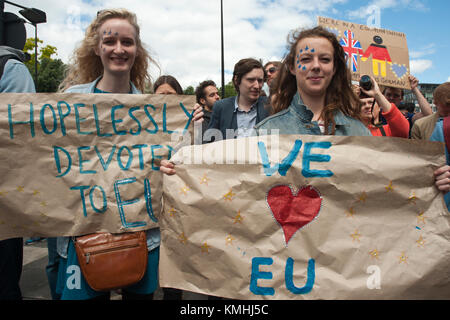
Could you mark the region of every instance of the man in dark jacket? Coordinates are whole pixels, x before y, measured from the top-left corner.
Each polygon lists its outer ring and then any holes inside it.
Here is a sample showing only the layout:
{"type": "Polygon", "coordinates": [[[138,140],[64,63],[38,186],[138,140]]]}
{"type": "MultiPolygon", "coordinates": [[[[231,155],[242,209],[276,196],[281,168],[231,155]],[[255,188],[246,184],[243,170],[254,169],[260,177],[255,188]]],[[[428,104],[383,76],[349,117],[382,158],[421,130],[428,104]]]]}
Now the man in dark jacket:
{"type": "Polygon", "coordinates": [[[265,70],[259,60],[251,58],[241,60],[235,65],[233,75],[233,83],[238,94],[237,96],[231,97],[218,101],[214,105],[208,129],[204,134],[203,141],[205,143],[226,139],[251,136],[255,135],[254,126],[269,115],[269,110],[266,105],[267,97],[261,96],[261,92],[266,76],[265,70]]]}

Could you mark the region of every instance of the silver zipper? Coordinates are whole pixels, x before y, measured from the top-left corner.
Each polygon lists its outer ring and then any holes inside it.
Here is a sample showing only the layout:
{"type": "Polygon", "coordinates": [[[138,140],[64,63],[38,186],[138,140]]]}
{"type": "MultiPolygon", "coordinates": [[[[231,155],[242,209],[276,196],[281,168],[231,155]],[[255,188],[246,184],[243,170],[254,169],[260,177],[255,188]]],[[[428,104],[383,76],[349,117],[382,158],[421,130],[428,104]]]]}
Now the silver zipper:
{"type": "Polygon", "coordinates": [[[86,264],[89,264],[90,257],[90,253],[86,253],[85,255],[86,259],[86,264]]]}

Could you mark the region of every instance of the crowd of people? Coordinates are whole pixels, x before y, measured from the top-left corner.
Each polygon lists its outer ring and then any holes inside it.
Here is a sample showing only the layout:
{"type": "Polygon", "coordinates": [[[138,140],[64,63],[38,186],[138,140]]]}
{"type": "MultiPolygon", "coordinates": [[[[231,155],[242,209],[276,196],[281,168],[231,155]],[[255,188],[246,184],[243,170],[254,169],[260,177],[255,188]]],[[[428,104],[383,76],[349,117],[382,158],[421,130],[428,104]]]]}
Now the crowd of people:
{"type": "MultiPolygon", "coordinates": [[[[193,120],[202,127],[202,143],[255,135],[276,130],[280,134],[332,135],[349,136],[384,136],[438,141],[445,142],[445,130],[444,119],[450,115],[450,83],[441,84],[434,92],[434,101],[438,110],[434,114],[429,104],[420,92],[417,78],[409,76],[411,88],[419,104],[420,112],[415,113],[403,104],[403,90],[396,88],[382,88],[371,78],[372,87],[367,90],[357,84],[352,84],[345,53],[334,34],[320,27],[315,28],[292,32],[289,38],[289,50],[283,61],[270,61],[263,65],[259,60],[252,58],[241,59],[235,64],[232,81],[237,93],[234,97],[221,99],[216,85],[212,80],[202,81],[195,90],[196,103],[193,120]],[[264,93],[264,84],[268,89],[264,93]]],[[[135,14],[123,9],[107,9],[99,12],[86,31],[85,37],[74,53],[67,75],[60,87],[61,92],[96,93],[117,93],[140,94],[150,79],[147,69],[156,62],[147,52],[141,42],[140,31],[135,14]]],[[[52,299],[110,299],[110,293],[97,291],[91,288],[82,275],[80,283],[74,287],[70,280],[74,266],[79,266],[72,238],[48,238],[49,261],[47,272],[52,299]]],[[[21,238],[0,241],[0,299],[22,299],[19,283],[22,265],[23,242],[21,238]]],[[[141,281],[121,290],[123,299],[151,300],[158,285],[158,272],[160,233],[158,227],[146,231],[148,253],[147,270],[141,281]]],[[[0,83],[0,92],[34,92],[33,80],[21,61],[20,53],[13,52],[19,57],[11,59],[6,63],[0,83]]],[[[173,76],[165,75],[155,81],[153,88],[154,94],[183,94],[182,87],[173,76]]],[[[447,164],[435,171],[436,187],[445,193],[446,204],[450,205],[449,193],[450,187],[450,160],[447,152],[447,164]]],[[[176,174],[175,165],[168,160],[163,160],[160,168],[163,173],[170,175],[176,174]]],[[[182,291],[174,289],[164,289],[164,299],[182,299],[182,291]]]]}

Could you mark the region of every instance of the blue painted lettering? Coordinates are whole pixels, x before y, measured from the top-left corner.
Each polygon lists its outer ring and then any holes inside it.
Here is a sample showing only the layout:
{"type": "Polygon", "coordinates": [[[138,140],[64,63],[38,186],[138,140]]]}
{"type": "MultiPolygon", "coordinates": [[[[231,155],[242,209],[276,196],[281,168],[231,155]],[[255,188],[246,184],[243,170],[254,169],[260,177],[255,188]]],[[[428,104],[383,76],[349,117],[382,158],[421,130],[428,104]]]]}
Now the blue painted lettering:
{"type": "Polygon", "coordinates": [[[272,176],[277,170],[281,176],[286,176],[287,172],[297,157],[300,151],[302,144],[302,140],[296,140],[294,146],[286,158],[282,162],[280,166],[278,163],[271,167],[266,148],[264,143],[260,141],[258,144],[260,154],[262,161],[264,172],[267,176],[272,176]]]}
{"type": "Polygon", "coordinates": [[[136,178],[127,178],[129,179],[118,180],[114,183],[114,187],[117,205],[122,225],[126,228],[129,228],[146,226],[146,223],[143,221],[134,222],[130,223],[126,221],[126,219],[124,211],[124,206],[126,205],[130,205],[139,202],[140,200],[136,198],[137,199],[126,200],[122,200],[121,197],[119,190],[119,187],[123,185],[130,184],[136,182],[136,178]]]}
{"type": "Polygon", "coordinates": [[[71,111],[71,107],[70,106],[67,102],[63,101],[59,101],[57,105],[58,112],[59,114],[61,131],[63,136],[67,135],[66,134],[66,127],[64,121],[65,118],[69,115],[71,111]],[[63,105],[65,105],[67,109],[67,110],[64,114],[62,109],[63,105]]]}
{"type": "Polygon", "coordinates": [[[123,130],[117,130],[116,124],[119,123],[123,122],[123,119],[116,119],[116,110],[120,110],[120,109],[124,108],[124,105],[116,105],[111,108],[111,120],[113,129],[116,135],[125,135],[127,131],[123,130]]]}
{"type": "Polygon", "coordinates": [[[93,133],[92,131],[86,132],[81,131],[81,122],[87,121],[86,120],[86,118],[80,118],[80,116],[78,108],[82,108],[85,107],[85,104],[74,104],[73,106],[75,111],[76,125],[78,134],[84,135],[88,135],[93,133]]]}
{"type": "Polygon", "coordinates": [[[84,171],[83,167],[83,163],[86,163],[92,161],[90,160],[83,160],[82,154],[82,150],[89,150],[92,148],[89,146],[82,146],[77,148],[78,157],[79,161],[79,172],[82,174],[94,174],[97,172],[94,170],[90,170],[84,171]]]}
{"type": "Polygon", "coordinates": [[[30,103],[30,120],[28,121],[13,121],[12,118],[12,108],[11,104],[8,104],[8,119],[10,134],[10,138],[12,139],[14,138],[13,127],[14,124],[29,124],[30,126],[30,132],[32,137],[36,136],[35,135],[34,120],[34,108],[32,103],[30,103]]]}
{"type": "Polygon", "coordinates": [[[272,279],[273,277],[271,272],[263,272],[258,269],[260,265],[273,265],[273,258],[257,257],[252,258],[252,269],[250,285],[250,290],[253,294],[258,295],[274,295],[275,291],[272,287],[259,287],[257,283],[258,279],[272,279]]]}
{"type": "Polygon", "coordinates": [[[46,104],[41,108],[40,115],[40,120],[41,126],[45,134],[49,135],[55,132],[57,128],[57,119],[55,111],[51,104],[46,104]],[[45,111],[48,107],[52,113],[53,125],[53,129],[49,131],[45,122],[45,111]]]}
{"type": "Polygon", "coordinates": [[[54,152],[54,156],[55,162],[59,175],[55,176],[58,178],[64,176],[69,172],[70,172],[72,162],[70,154],[64,148],[56,146],[53,146],[54,152]],[[68,160],[68,163],[66,171],[63,173],[61,173],[61,163],[58,150],[64,152],[68,160]]]}
{"type": "Polygon", "coordinates": [[[333,176],[333,172],[329,170],[314,170],[310,169],[310,164],[312,161],[317,162],[328,162],[331,160],[331,156],[327,155],[317,154],[311,154],[312,148],[316,148],[329,149],[331,146],[331,142],[310,142],[305,144],[305,146],[302,164],[302,172],[303,176],[308,178],[311,177],[329,177],[333,176]]]}

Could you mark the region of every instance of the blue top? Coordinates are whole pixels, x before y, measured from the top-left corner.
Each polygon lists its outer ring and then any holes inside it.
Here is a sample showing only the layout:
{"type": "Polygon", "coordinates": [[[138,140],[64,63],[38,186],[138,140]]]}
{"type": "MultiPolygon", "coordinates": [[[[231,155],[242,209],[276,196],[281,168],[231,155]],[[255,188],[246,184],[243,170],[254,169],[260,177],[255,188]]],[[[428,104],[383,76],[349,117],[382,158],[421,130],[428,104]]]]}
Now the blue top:
{"type": "Polygon", "coordinates": [[[13,59],[9,59],[6,63],[4,68],[4,72],[1,78],[0,83],[0,92],[25,93],[35,93],[35,87],[34,82],[29,72],[27,67],[21,62],[17,60],[13,59]]]}
{"type": "MultiPolygon", "coordinates": [[[[70,93],[97,93],[102,90],[96,89],[97,84],[102,77],[98,77],[97,79],[90,83],[73,86],[67,89],[65,92],[70,93]]],[[[160,245],[160,232],[159,228],[153,228],[146,231],[147,239],[147,243],[148,251],[152,250],[156,248],[160,245]]],[[[57,237],[57,250],[58,254],[64,258],[67,258],[68,242],[69,244],[70,237],[57,237]]],[[[130,82],[132,94],[140,94],[141,92],[130,82]]]]}
{"type": "MultiPolygon", "coordinates": [[[[275,114],[265,119],[255,126],[259,134],[265,134],[264,130],[268,130],[267,134],[271,134],[271,130],[278,130],[278,134],[292,134],[315,135],[322,135],[317,121],[312,121],[313,113],[304,104],[299,94],[296,93],[291,102],[290,106],[286,109],[275,114]]],[[[352,118],[345,115],[340,111],[336,111],[334,118],[336,125],[335,136],[372,136],[370,132],[363,123],[358,120],[352,118]]]]}

